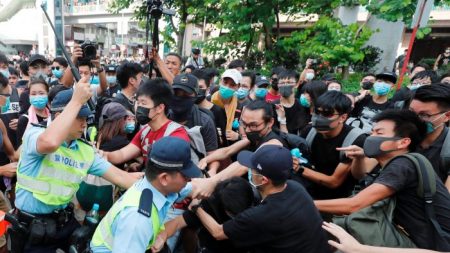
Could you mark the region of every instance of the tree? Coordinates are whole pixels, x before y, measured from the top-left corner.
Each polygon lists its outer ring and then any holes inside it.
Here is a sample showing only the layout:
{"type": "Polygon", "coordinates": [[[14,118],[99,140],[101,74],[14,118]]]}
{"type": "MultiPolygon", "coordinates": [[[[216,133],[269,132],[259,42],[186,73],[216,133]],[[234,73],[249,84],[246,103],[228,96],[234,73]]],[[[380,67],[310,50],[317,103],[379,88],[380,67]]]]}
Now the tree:
{"type": "MultiPolygon", "coordinates": [[[[161,32],[165,38],[165,42],[171,43],[175,42],[170,38],[171,33],[174,32],[177,38],[176,43],[177,52],[182,55],[182,51],[184,42],[186,25],[188,24],[188,17],[189,15],[188,10],[193,6],[199,6],[206,1],[196,0],[165,0],[163,6],[163,7],[177,11],[175,16],[163,17],[170,25],[161,30],[161,32]],[[175,21],[176,18],[179,22],[177,24],[175,21]]],[[[130,8],[130,6],[134,8],[135,14],[135,18],[140,21],[146,20],[147,16],[147,8],[146,1],[132,0],[115,0],[111,2],[109,7],[110,11],[116,13],[123,9],[130,8]]]]}
{"type": "Polygon", "coordinates": [[[299,51],[299,55],[304,59],[311,58],[319,59],[330,64],[331,66],[342,67],[344,79],[348,76],[348,67],[353,64],[364,61],[365,54],[361,49],[370,37],[372,33],[368,28],[359,26],[356,23],[345,26],[338,20],[330,17],[321,17],[314,25],[302,31],[293,32],[290,37],[283,40],[284,47],[291,49],[295,49],[299,51]]]}

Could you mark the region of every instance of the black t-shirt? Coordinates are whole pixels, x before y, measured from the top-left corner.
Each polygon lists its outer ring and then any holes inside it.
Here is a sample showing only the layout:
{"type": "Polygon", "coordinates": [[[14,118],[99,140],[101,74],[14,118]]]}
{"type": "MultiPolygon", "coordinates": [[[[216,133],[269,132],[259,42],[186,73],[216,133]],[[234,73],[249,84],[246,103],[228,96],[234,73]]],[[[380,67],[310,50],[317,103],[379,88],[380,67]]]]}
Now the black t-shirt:
{"type": "Polygon", "coordinates": [[[251,252],[267,252],[290,253],[313,252],[317,253],[324,252],[331,252],[331,248],[327,243],[327,237],[323,229],[321,228],[322,220],[310,197],[303,186],[293,181],[288,181],[285,189],[281,192],[269,195],[257,206],[246,210],[223,224],[223,231],[236,247],[243,247],[251,249],[251,252]]]}
{"type": "Polygon", "coordinates": [[[30,103],[29,90],[27,87],[20,95],[19,98],[19,102],[20,110],[19,114],[23,114],[26,113],[31,105],[30,103]]]}
{"type": "Polygon", "coordinates": [[[116,102],[122,105],[128,110],[132,112],[134,112],[134,102],[130,100],[122,93],[119,93],[113,98],[112,102],[116,102]]]}
{"type": "Polygon", "coordinates": [[[445,168],[443,163],[441,161],[441,156],[440,154],[442,150],[443,145],[449,129],[448,127],[444,127],[444,129],[440,136],[426,149],[421,149],[423,148],[418,147],[417,152],[421,153],[423,155],[428,158],[439,178],[445,183],[447,179],[450,174],[450,166],[449,168],[445,168]]]}
{"type": "MultiPolygon", "coordinates": [[[[196,214],[190,211],[183,212],[183,218],[189,228],[199,229],[198,236],[201,248],[206,248],[207,252],[216,253],[226,253],[233,252],[240,253],[240,252],[244,253],[249,252],[245,249],[241,249],[237,248],[232,244],[230,240],[217,240],[213,237],[211,235],[204,226],[196,214]]],[[[205,200],[204,199],[201,203],[202,208],[215,219],[218,223],[222,224],[230,219],[223,210],[212,198],[205,200]]]]}
{"type": "MultiPolygon", "coordinates": [[[[309,109],[302,106],[296,100],[292,106],[291,107],[287,107],[283,106],[285,111],[286,120],[288,132],[292,134],[299,134],[304,127],[310,122],[311,122],[311,115],[309,109]]],[[[277,100],[272,103],[275,104],[280,104],[280,100],[277,100]]]]}
{"type": "MultiPolygon", "coordinates": [[[[124,147],[129,144],[130,141],[128,140],[127,136],[119,135],[115,136],[113,136],[111,140],[100,143],[99,149],[104,151],[111,152],[118,150],[124,147]]],[[[123,169],[124,167],[124,163],[122,164],[115,165],[119,168],[123,169]]]]}
{"type": "MultiPolygon", "coordinates": [[[[349,163],[352,161],[348,158],[340,159],[340,152],[335,149],[342,146],[345,138],[353,127],[344,124],[342,131],[337,137],[325,139],[320,133],[317,133],[312,143],[311,150],[311,157],[310,162],[315,166],[315,170],[326,175],[332,175],[339,163],[349,163]]],[[[331,189],[324,186],[312,183],[312,187],[308,189],[314,199],[329,199],[349,197],[357,181],[349,172],[347,177],[341,186],[340,186],[335,189],[331,189]]],[[[356,139],[352,144],[362,147],[367,136],[363,134],[356,139]]],[[[308,126],[309,130],[302,137],[306,138],[307,134],[312,126],[308,126]]]]}
{"type": "Polygon", "coordinates": [[[194,107],[189,116],[185,125],[190,128],[197,126],[201,126],[200,132],[202,136],[206,151],[208,152],[216,150],[218,147],[216,128],[212,118],[206,113],[197,108],[194,107]],[[195,122],[195,118],[199,118],[200,122],[195,122]],[[200,116],[195,117],[194,113],[198,113],[196,114],[200,116]]]}
{"type": "Polygon", "coordinates": [[[226,138],[226,127],[227,121],[226,114],[224,109],[214,104],[213,105],[209,110],[213,113],[214,117],[214,121],[216,129],[218,136],[218,143],[219,147],[224,147],[228,146],[228,142],[226,138]]]}
{"type": "MultiPolygon", "coordinates": [[[[434,230],[432,226],[426,218],[424,206],[424,201],[417,195],[418,179],[417,171],[412,162],[408,158],[400,157],[394,160],[380,172],[380,175],[375,179],[374,183],[382,184],[395,190],[396,203],[396,207],[394,211],[394,221],[401,226],[410,234],[411,238],[419,248],[434,249],[434,240],[433,238],[434,230]]],[[[437,220],[443,230],[450,234],[450,195],[440,179],[436,179],[436,193],[433,198],[433,205],[437,220]]]]}
{"type": "Polygon", "coordinates": [[[392,108],[393,105],[391,101],[389,100],[382,104],[375,103],[372,96],[371,95],[367,95],[360,101],[355,104],[355,107],[352,112],[353,115],[358,116],[364,117],[368,119],[372,119],[376,114],[385,110],[389,108],[392,108]]]}

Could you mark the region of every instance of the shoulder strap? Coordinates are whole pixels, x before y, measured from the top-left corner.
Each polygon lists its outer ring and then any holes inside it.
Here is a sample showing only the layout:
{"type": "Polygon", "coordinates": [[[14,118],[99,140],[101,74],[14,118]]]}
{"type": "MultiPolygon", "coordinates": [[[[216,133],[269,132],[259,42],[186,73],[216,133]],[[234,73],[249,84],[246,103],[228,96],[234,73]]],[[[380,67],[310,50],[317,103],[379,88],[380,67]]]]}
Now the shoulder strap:
{"type": "Polygon", "coordinates": [[[165,137],[169,136],[177,129],[181,127],[182,127],[182,125],[176,122],[172,121],[168,124],[168,125],[165,131],[163,136],[165,137]]]}
{"type": "Polygon", "coordinates": [[[441,150],[440,156],[441,158],[441,162],[444,168],[448,169],[449,167],[450,169],[450,129],[446,128],[447,129],[447,133],[443,144],[441,150]]]}
{"type": "Polygon", "coordinates": [[[151,130],[150,126],[146,125],[142,131],[141,134],[140,138],[141,142],[142,143],[147,135],[150,131],[151,130]]]}
{"type": "Polygon", "coordinates": [[[153,198],[153,194],[151,190],[147,188],[142,191],[142,192],[139,203],[138,212],[139,213],[147,217],[151,217],[151,213],[153,198]]]}
{"type": "MultiPolygon", "coordinates": [[[[352,145],[357,138],[363,134],[364,134],[364,132],[363,130],[359,128],[353,127],[350,131],[346,136],[343,142],[342,147],[346,147],[352,145]]],[[[340,151],[340,157],[341,161],[345,156],[345,152],[344,151],[340,151]]]]}
{"type": "Polygon", "coordinates": [[[317,130],[313,127],[312,127],[307,136],[306,139],[307,144],[310,150],[312,148],[312,144],[315,137],[317,133],[317,130]]]}
{"type": "Polygon", "coordinates": [[[418,175],[419,183],[417,193],[424,201],[425,212],[428,219],[433,227],[436,234],[435,238],[437,246],[437,250],[448,250],[449,245],[448,240],[450,238],[450,234],[444,231],[441,227],[436,218],[433,203],[433,197],[436,192],[436,175],[434,170],[431,164],[427,158],[420,154],[416,153],[411,153],[403,155],[404,156],[411,160],[414,164],[416,168],[418,175]]]}

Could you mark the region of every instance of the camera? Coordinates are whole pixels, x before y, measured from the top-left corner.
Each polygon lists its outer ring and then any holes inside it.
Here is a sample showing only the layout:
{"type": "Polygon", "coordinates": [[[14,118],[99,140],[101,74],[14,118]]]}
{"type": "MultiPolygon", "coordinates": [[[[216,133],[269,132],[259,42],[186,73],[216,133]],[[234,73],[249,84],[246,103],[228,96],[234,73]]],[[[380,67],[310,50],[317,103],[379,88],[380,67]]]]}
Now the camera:
{"type": "Polygon", "coordinates": [[[81,48],[83,52],[83,55],[81,59],[79,60],[84,61],[88,61],[95,60],[97,56],[96,45],[96,44],[88,40],[85,41],[85,42],[81,44],[81,48]]]}

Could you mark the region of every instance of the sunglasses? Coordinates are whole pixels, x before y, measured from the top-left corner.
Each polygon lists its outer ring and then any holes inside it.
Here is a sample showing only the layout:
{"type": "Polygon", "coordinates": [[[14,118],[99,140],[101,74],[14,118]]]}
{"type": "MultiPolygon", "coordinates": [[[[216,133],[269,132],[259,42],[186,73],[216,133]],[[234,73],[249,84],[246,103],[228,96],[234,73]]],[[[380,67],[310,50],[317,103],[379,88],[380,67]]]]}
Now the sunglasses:
{"type": "Polygon", "coordinates": [[[59,70],[60,70],[60,67],[58,66],[54,67],[53,65],[51,68],[51,70],[56,70],[54,69],[59,70]]]}
{"type": "Polygon", "coordinates": [[[316,114],[321,115],[325,117],[329,118],[335,115],[340,115],[339,113],[335,113],[334,110],[317,110],[316,108],[315,113],[316,114]]]}

